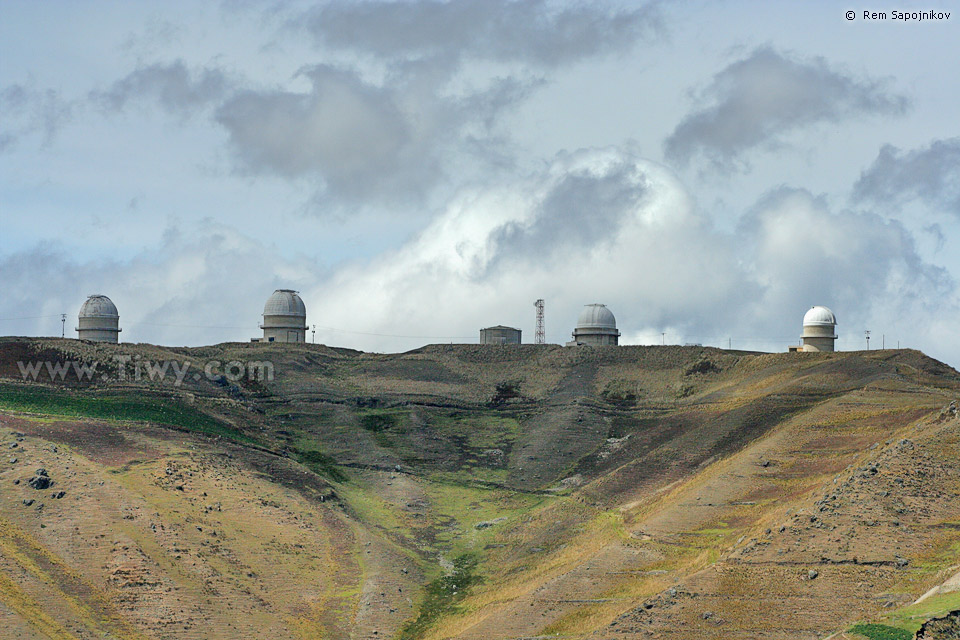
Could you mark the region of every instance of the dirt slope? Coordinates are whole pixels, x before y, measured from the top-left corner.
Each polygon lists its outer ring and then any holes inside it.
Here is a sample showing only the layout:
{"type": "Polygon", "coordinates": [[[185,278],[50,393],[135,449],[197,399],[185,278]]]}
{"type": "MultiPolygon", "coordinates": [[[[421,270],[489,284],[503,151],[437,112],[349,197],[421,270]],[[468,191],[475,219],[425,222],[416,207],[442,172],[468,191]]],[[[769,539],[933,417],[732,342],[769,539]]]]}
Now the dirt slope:
{"type": "Polygon", "coordinates": [[[195,349],[171,349],[146,345],[97,345],[67,340],[0,339],[0,624],[17,637],[276,638],[499,638],[532,637],[820,638],[866,620],[913,630],[953,606],[958,592],[947,586],[960,565],[960,421],[945,407],[960,394],[960,374],[916,352],[891,350],[840,354],[761,354],[681,347],[570,348],[436,345],[405,354],[367,354],[315,345],[227,344],[195,349]],[[205,364],[234,362],[273,366],[273,380],[206,375],[205,364]],[[191,367],[178,385],[131,367],[172,361],[191,367]],[[21,364],[69,362],[73,373],[24,381],[21,364]],[[29,485],[42,467],[53,484],[40,490],[29,485]],[[79,379],[74,364],[98,366],[94,379],[79,379]]]}

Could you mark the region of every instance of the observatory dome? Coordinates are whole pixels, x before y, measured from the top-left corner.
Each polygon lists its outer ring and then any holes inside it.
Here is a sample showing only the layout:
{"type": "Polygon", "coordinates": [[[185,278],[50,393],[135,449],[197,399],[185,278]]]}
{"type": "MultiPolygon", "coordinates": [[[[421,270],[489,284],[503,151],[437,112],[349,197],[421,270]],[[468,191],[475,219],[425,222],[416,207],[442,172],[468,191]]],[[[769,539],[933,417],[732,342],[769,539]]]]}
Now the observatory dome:
{"type": "Polygon", "coordinates": [[[617,345],[620,334],[616,327],[616,321],[614,315],[604,304],[587,304],[578,317],[577,324],[572,334],[573,340],[567,345],[585,345],[594,346],[617,345]]]}
{"type": "Polygon", "coordinates": [[[837,322],[836,317],[829,308],[822,306],[813,306],[804,314],[801,341],[802,345],[801,351],[810,351],[833,352],[835,348],[835,342],[838,336],[834,334],[837,322]]]}
{"type": "Polygon", "coordinates": [[[265,304],[263,314],[263,322],[260,326],[263,330],[263,342],[299,343],[305,342],[306,326],[306,310],[303,301],[295,290],[284,289],[277,289],[268,299],[265,304]]]}
{"type": "Polygon", "coordinates": [[[78,325],[77,329],[79,339],[100,342],[118,343],[120,330],[119,325],[119,316],[117,308],[107,296],[97,294],[89,296],[80,309],[78,316],[78,325]]]}
{"type": "Polygon", "coordinates": [[[822,306],[812,306],[805,314],[803,318],[803,326],[828,326],[837,324],[836,316],[829,308],[822,306]]]}
{"type": "Polygon", "coordinates": [[[285,289],[278,289],[268,299],[265,304],[263,316],[306,316],[305,306],[302,300],[296,291],[285,289]]]}
{"type": "Polygon", "coordinates": [[[577,325],[577,329],[597,328],[616,329],[616,321],[614,316],[610,310],[603,304],[590,304],[585,306],[578,318],[577,325]]]}
{"type": "Polygon", "coordinates": [[[114,304],[107,296],[96,294],[89,296],[82,306],[79,313],[79,318],[118,318],[119,314],[117,308],[114,304]]]}

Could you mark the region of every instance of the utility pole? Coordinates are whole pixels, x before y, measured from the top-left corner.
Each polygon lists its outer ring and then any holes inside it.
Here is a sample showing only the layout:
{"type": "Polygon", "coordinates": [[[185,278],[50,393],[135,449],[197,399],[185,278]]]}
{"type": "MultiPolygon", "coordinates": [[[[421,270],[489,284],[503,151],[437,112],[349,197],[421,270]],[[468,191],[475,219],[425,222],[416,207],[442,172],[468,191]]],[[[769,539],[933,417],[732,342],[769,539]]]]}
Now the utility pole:
{"type": "Polygon", "coordinates": [[[545,344],[544,306],[544,299],[539,299],[535,301],[534,305],[536,309],[536,321],[535,344],[545,344]]]}
{"type": "Polygon", "coordinates": [[[881,349],[884,350],[885,348],[885,334],[882,334],[882,342],[881,349]]]}
{"type": "Polygon", "coordinates": [[[316,325],[312,325],[312,343],[316,344],[315,343],[315,337],[316,329],[316,325]]]}
{"type": "Polygon", "coordinates": [[[662,346],[666,345],[665,344],[665,332],[663,332],[661,333],[662,339],[662,346]]]}
{"type": "Polygon", "coordinates": [[[61,338],[65,338],[65,326],[66,314],[61,314],[62,332],[61,338]]]}
{"type": "Polygon", "coordinates": [[[866,347],[868,351],[869,350],[870,330],[865,330],[866,343],[866,347]]]}

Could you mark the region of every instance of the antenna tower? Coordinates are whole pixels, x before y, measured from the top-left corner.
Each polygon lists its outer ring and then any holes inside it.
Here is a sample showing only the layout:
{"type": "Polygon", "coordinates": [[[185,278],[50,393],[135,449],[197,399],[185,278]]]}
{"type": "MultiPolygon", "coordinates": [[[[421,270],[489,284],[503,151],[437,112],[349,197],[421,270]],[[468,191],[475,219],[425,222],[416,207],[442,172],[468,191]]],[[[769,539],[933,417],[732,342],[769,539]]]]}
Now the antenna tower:
{"type": "Polygon", "coordinates": [[[535,344],[545,344],[544,312],[544,299],[538,299],[534,304],[536,311],[536,323],[535,344]]]}

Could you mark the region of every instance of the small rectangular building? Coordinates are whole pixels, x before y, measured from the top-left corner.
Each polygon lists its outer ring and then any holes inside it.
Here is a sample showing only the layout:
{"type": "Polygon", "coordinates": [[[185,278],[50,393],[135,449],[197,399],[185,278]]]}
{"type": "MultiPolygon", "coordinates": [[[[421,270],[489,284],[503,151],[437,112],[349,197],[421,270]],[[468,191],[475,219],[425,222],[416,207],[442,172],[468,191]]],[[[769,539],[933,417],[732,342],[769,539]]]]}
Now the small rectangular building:
{"type": "Polygon", "coordinates": [[[501,325],[480,329],[480,344],[521,344],[521,330],[514,328],[501,325]]]}

